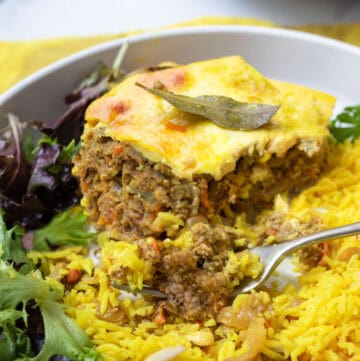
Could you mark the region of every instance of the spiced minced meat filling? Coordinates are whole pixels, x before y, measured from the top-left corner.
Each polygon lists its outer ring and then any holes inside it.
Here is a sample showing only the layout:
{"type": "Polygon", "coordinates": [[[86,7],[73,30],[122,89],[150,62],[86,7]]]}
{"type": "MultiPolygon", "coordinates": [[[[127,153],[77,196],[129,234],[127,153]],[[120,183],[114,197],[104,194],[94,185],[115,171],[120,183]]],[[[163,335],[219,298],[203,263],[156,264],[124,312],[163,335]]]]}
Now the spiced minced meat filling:
{"type": "MultiPolygon", "coordinates": [[[[206,223],[200,222],[193,225],[190,229],[193,245],[186,249],[174,246],[167,248],[160,247],[160,252],[154,252],[153,247],[143,240],[138,242],[139,252],[141,256],[152,261],[155,271],[153,278],[149,284],[168,295],[167,301],[162,301],[162,306],[167,310],[188,319],[199,320],[214,317],[229,301],[229,293],[232,289],[231,285],[237,275],[224,271],[226,265],[229,261],[228,251],[235,248],[234,241],[240,237],[239,233],[229,227],[219,225],[211,226],[206,223]]],[[[243,246],[235,254],[240,258],[245,251],[243,246]]]]}
{"type": "Polygon", "coordinates": [[[168,166],[150,161],[130,146],[106,136],[102,128],[87,128],[79,155],[75,159],[76,173],[79,178],[81,188],[90,220],[96,223],[100,229],[109,229],[132,240],[146,236],[152,236],[159,238],[168,236],[173,237],[177,234],[167,234],[166,225],[155,221],[160,213],[167,212],[176,216],[181,222],[179,229],[195,216],[205,217],[211,223],[219,223],[219,216],[223,224],[232,225],[234,215],[245,211],[251,218],[260,210],[270,206],[275,195],[285,191],[297,192],[317,179],[324,167],[326,148],[322,150],[310,159],[305,152],[295,147],[290,149],[284,157],[273,156],[265,163],[259,158],[247,156],[240,158],[234,171],[227,174],[218,182],[208,175],[197,175],[192,180],[177,178],[168,166]]]}
{"type": "MultiPolygon", "coordinates": [[[[230,250],[238,254],[247,250],[247,240],[242,249],[236,246],[234,241],[243,237],[234,227],[235,214],[246,213],[249,220],[254,219],[260,210],[271,206],[275,195],[285,191],[296,192],[315,181],[323,169],[326,149],[321,150],[315,157],[309,158],[305,152],[296,147],[291,148],[283,158],[273,155],[265,162],[255,156],[243,156],[238,161],[235,170],[216,182],[210,175],[198,175],[189,180],[176,177],[168,166],[150,161],[132,147],[106,136],[101,128],[88,128],[85,132],[81,150],[75,159],[75,168],[84,198],[83,202],[90,220],[96,224],[99,229],[110,230],[113,235],[137,243],[140,256],[152,262],[156,271],[149,285],[167,294],[169,298],[159,302],[164,309],[189,319],[197,320],[215,316],[223,306],[230,304],[229,298],[233,288],[235,276],[225,272],[230,250]],[[161,247],[162,239],[175,239],[185,229],[190,230],[194,243],[188,250],[177,247],[161,247]],[[158,253],[145,241],[147,237],[153,237],[161,244],[158,253]]],[[[317,226],[283,225],[281,218],[266,220],[277,231],[279,241],[317,230],[317,226]]],[[[309,265],[317,262],[322,253],[317,249],[302,252],[302,260],[309,265]]],[[[268,236],[260,232],[257,238],[259,244],[268,236]]]]}

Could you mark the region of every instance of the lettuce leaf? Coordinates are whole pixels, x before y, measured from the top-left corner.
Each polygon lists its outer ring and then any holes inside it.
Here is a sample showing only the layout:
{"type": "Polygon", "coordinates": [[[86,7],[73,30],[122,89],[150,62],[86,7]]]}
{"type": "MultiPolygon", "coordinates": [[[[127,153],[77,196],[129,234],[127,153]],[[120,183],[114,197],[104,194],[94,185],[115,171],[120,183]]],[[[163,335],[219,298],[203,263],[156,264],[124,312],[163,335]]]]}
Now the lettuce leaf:
{"type": "Polygon", "coordinates": [[[9,230],[6,227],[6,225],[3,219],[2,211],[0,209],[0,259],[6,260],[20,266],[27,265],[26,269],[29,270],[32,268],[32,262],[28,258],[22,244],[21,239],[24,233],[22,229],[16,226],[9,230]]]}
{"type": "Polygon", "coordinates": [[[94,350],[86,334],[77,326],[75,322],[68,317],[64,312],[62,305],[52,300],[46,300],[39,304],[43,319],[45,332],[45,341],[42,349],[38,355],[33,358],[30,358],[29,361],[48,361],[52,356],[57,355],[65,356],[74,361],[100,361],[101,359],[99,355],[94,350]]]}
{"type": "Polygon", "coordinates": [[[88,246],[91,241],[94,237],[94,232],[89,229],[87,218],[83,211],[80,207],[76,207],[63,212],[54,217],[48,225],[34,232],[33,249],[40,251],[46,251],[50,250],[49,246],[64,246],[68,245],[83,246],[88,246]]]}
{"type": "Polygon", "coordinates": [[[21,319],[26,323],[26,312],[12,309],[7,309],[0,312],[0,328],[2,329],[2,333],[0,333],[0,353],[2,361],[11,361],[16,359],[18,355],[28,355],[32,353],[30,340],[25,331],[17,326],[17,320],[21,319]]]}
{"type": "Polygon", "coordinates": [[[42,279],[40,273],[36,271],[23,275],[18,272],[6,262],[0,260],[0,324],[2,329],[0,340],[4,349],[8,351],[9,360],[20,361],[47,361],[53,356],[59,355],[64,356],[73,361],[101,361],[100,355],[94,350],[88,337],[73,320],[68,317],[64,311],[64,306],[57,302],[62,296],[63,290],[52,286],[42,279]],[[14,320],[22,318],[25,322],[25,327],[27,317],[24,310],[30,301],[33,301],[40,310],[43,320],[45,337],[41,351],[35,357],[29,348],[29,342],[26,338],[24,330],[18,329],[13,332],[9,332],[9,325],[15,326],[14,320]],[[16,358],[12,357],[15,353],[16,358]]]}

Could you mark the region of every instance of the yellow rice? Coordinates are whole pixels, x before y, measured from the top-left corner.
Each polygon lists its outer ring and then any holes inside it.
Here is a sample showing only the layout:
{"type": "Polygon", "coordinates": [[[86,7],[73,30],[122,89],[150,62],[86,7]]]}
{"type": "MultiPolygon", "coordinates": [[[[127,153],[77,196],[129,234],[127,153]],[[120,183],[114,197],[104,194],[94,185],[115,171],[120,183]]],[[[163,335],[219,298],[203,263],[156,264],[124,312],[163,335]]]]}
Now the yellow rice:
{"type": "MultiPolygon", "coordinates": [[[[83,271],[83,278],[69,291],[65,292],[64,303],[69,306],[68,312],[85,331],[106,361],[125,360],[143,360],[156,351],[171,346],[184,345],[187,349],[175,359],[179,361],[202,360],[223,360],[243,354],[247,349],[246,330],[238,331],[217,323],[214,319],[206,320],[203,324],[187,322],[173,316],[166,325],[160,326],[146,319],[154,310],[152,303],[141,298],[136,300],[120,297],[120,292],[110,286],[110,275],[116,273],[119,264],[126,265],[128,271],[125,276],[130,284],[139,286],[152,274],[151,266],[137,256],[135,246],[121,242],[114,242],[103,237],[100,242],[103,249],[101,267],[95,267],[84,251],[76,247],[49,253],[32,253],[31,257],[36,261],[40,261],[44,271],[59,282],[73,267],[83,271]],[[127,326],[108,320],[107,315],[114,309],[120,310],[132,320],[127,326]],[[216,339],[207,347],[197,345],[194,339],[209,336],[209,331],[216,339]]],[[[356,236],[331,243],[329,256],[325,258],[327,265],[316,267],[299,276],[300,289],[290,284],[278,293],[261,291],[258,295],[264,304],[270,305],[263,316],[267,319],[266,341],[261,354],[255,360],[273,359],[277,360],[308,361],[360,360],[360,261],[357,253],[345,260],[341,260],[346,249],[360,247],[356,236]]],[[[316,214],[328,228],[360,220],[360,142],[335,146],[330,150],[327,168],[320,180],[293,200],[289,210],[289,216],[302,220],[316,214]]],[[[242,272],[253,274],[259,271],[255,262],[243,261],[242,272]]],[[[233,309],[239,308],[249,295],[241,295],[234,300],[233,309]]],[[[184,247],[189,246],[189,239],[185,236],[181,242],[184,247]]]]}

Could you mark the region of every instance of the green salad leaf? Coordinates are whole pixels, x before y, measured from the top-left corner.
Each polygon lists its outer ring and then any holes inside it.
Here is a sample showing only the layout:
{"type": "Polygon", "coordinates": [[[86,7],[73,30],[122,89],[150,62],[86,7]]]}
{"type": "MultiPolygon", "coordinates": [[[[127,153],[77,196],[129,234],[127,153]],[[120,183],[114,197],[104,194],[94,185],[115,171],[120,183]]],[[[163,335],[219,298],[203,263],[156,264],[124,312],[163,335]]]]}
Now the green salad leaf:
{"type": "Polygon", "coordinates": [[[21,239],[24,233],[23,228],[16,226],[8,230],[4,221],[2,212],[0,209],[0,259],[9,261],[18,264],[22,264],[27,265],[31,267],[32,263],[28,258],[22,244],[21,239]]]}
{"type": "Polygon", "coordinates": [[[0,261],[0,324],[2,331],[0,335],[0,351],[4,349],[1,360],[22,361],[48,361],[52,356],[59,355],[64,356],[74,361],[100,361],[101,357],[93,348],[87,336],[74,321],[65,314],[63,305],[57,302],[63,296],[63,290],[52,286],[42,279],[40,272],[36,271],[23,275],[18,272],[5,261],[0,261]],[[28,339],[23,330],[17,327],[15,321],[22,319],[26,326],[27,318],[25,309],[30,300],[40,309],[43,321],[45,334],[44,343],[40,352],[34,356],[31,352],[28,339]],[[2,358],[5,354],[7,359],[2,358]]]}
{"type": "Polygon", "coordinates": [[[337,142],[342,143],[348,139],[351,141],[353,141],[360,137],[360,105],[355,106],[350,106],[345,108],[343,112],[339,114],[331,121],[330,132],[337,142]]]}
{"type": "Polygon", "coordinates": [[[26,132],[24,135],[22,145],[26,158],[29,162],[33,161],[40,150],[41,149],[41,145],[46,144],[52,146],[58,144],[57,139],[55,138],[51,138],[51,137],[47,135],[43,135],[41,138],[36,141],[33,132],[26,132]]]}
{"type": "Polygon", "coordinates": [[[55,355],[63,355],[74,361],[100,361],[101,357],[95,352],[88,337],[76,324],[76,323],[65,314],[62,305],[52,300],[45,300],[40,306],[44,324],[45,334],[45,342],[41,351],[36,357],[30,359],[29,361],[46,361],[55,355]]]}
{"type": "Polygon", "coordinates": [[[62,149],[59,156],[59,160],[62,162],[67,161],[72,161],[73,157],[77,154],[80,148],[80,142],[77,143],[77,145],[74,139],[69,143],[69,144],[62,149]]]}
{"type": "Polygon", "coordinates": [[[76,207],[67,210],[55,216],[48,225],[38,230],[34,231],[34,249],[40,251],[47,251],[51,249],[49,245],[56,246],[64,246],[68,245],[83,246],[89,245],[95,234],[94,231],[90,230],[88,225],[87,218],[83,211],[80,207],[76,207]]]}
{"type": "Polygon", "coordinates": [[[0,311],[0,327],[2,331],[0,334],[0,353],[2,361],[11,361],[16,360],[18,355],[31,355],[31,345],[29,337],[26,335],[26,331],[18,327],[16,324],[19,319],[22,319],[26,324],[27,318],[27,313],[23,310],[8,309],[0,311]]]}

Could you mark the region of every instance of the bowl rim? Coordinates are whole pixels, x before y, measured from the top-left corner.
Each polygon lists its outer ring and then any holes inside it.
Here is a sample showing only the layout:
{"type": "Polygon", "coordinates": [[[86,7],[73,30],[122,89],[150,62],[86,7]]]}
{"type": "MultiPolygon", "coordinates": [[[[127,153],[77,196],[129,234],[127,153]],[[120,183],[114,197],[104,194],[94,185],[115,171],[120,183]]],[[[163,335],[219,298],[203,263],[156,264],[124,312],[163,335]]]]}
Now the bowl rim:
{"type": "Polygon", "coordinates": [[[280,38],[288,38],[327,46],[335,48],[358,55],[360,58],[360,47],[338,40],[320,35],[305,32],[296,30],[272,27],[248,25],[209,25],[207,26],[190,26],[164,30],[158,30],[134,35],[124,36],[120,38],[103,42],[76,52],[60,59],[40,69],[21,80],[16,83],[0,95],[0,107],[16,95],[26,87],[65,66],[87,57],[116,47],[120,47],[124,42],[128,42],[130,45],[138,42],[171,37],[193,34],[218,33],[232,33],[257,34],[265,36],[277,36],[280,38]]]}

